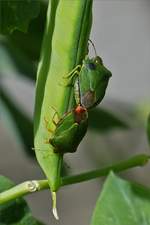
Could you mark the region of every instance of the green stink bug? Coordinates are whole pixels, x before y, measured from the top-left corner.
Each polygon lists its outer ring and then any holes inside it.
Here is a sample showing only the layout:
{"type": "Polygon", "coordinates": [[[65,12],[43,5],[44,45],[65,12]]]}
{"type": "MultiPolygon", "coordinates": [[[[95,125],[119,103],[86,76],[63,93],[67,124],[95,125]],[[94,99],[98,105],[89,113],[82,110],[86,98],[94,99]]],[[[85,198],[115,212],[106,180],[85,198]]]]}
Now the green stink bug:
{"type": "Polygon", "coordinates": [[[77,104],[81,103],[81,105],[87,108],[91,108],[99,104],[102,100],[105,94],[109,79],[111,77],[111,73],[104,65],[102,59],[98,56],[97,56],[95,48],[92,42],[91,42],[94,48],[96,56],[90,59],[88,55],[87,55],[83,61],[82,65],[79,65],[74,68],[66,77],[65,75],[66,80],[68,78],[69,80],[75,77],[74,86],[75,99],[77,104]]]}
{"type": "Polygon", "coordinates": [[[76,103],[80,101],[83,106],[87,108],[91,108],[99,104],[102,100],[105,94],[109,79],[111,76],[111,72],[104,66],[102,61],[100,57],[98,56],[95,57],[90,59],[87,55],[84,60],[78,77],[76,78],[74,86],[76,103]]]}
{"type": "Polygon", "coordinates": [[[49,140],[49,144],[50,144],[54,147],[55,151],[53,152],[62,154],[70,152],[71,153],[75,152],[77,148],[85,134],[87,130],[88,122],[88,114],[86,108],[80,105],[77,105],[77,107],[69,112],[64,114],[65,115],[56,122],[54,120],[54,123],[56,127],[54,131],[53,131],[50,139],[49,140]]]}

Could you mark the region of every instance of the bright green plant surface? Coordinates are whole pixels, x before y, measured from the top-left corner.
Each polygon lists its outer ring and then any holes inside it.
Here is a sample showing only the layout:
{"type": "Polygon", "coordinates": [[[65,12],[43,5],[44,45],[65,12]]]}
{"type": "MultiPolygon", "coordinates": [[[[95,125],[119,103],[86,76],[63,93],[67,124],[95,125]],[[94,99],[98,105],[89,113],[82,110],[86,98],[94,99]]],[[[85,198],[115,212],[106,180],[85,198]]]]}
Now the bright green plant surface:
{"type": "Polygon", "coordinates": [[[112,173],[110,173],[104,184],[103,189],[99,198],[98,199],[93,215],[91,225],[105,225],[103,224],[112,225],[116,224],[121,225],[139,225],[143,224],[148,225],[150,224],[150,213],[149,215],[150,207],[150,190],[138,184],[123,180],[116,176],[112,173]]]}
{"type": "Polygon", "coordinates": [[[60,176],[62,165],[62,155],[54,153],[54,148],[50,145],[44,143],[44,139],[49,141],[50,134],[46,128],[45,119],[49,122],[49,128],[53,130],[55,128],[52,120],[56,109],[57,112],[62,118],[63,114],[74,108],[74,99],[72,87],[63,85],[63,76],[71,71],[74,67],[80,63],[86,51],[88,38],[91,25],[91,7],[92,1],[81,1],[83,2],[75,1],[72,2],[68,1],[54,1],[49,3],[47,15],[47,21],[42,50],[41,58],[39,63],[36,90],[35,119],[35,149],[37,158],[49,181],[51,191],[56,191],[60,185],[60,176]]]}
{"type": "MultiPolygon", "coordinates": [[[[0,224],[3,225],[11,224],[16,225],[41,225],[44,224],[38,221],[33,217],[32,216],[29,208],[27,204],[24,199],[20,198],[16,198],[16,199],[7,203],[3,204],[0,205],[0,224]]],[[[0,192],[2,192],[13,187],[14,185],[14,183],[7,178],[3,176],[0,176],[0,192]]]]}
{"type": "MultiPolygon", "coordinates": [[[[149,156],[145,155],[139,155],[107,167],[75,175],[62,177],[60,175],[63,161],[62,156],[54,153],[53,148],[43,142],[49,139],[51,135],[46,128],[44,120],[44,116],[50,122],[48,127],[53,128],[52,119],[54,111],[51,107],[55,107],[61,116],[66,112],[70,111],[75,105],[72,87],[67,87],[62,85],[62,77],[71,71],[76,65],[80,64],[85,55],[91,24],[91,19],[92,1],[74,1],[72,7],[72,2],[60,0],[51,1],[48,8],[46,28],[43,41],[40,61],[38,69],[38,75],[36,87],[35,122],[34,126],[35,140],[35,147],[38,160],[46,175],[49,180],[36,181],[37,186],[34,191],[51,188],[52,191],[56,191],[59,187],[85,181],[107,175],[110,170],[117,172],[126,170],[133,167],[145,165],[149,161],[149,156]],[[59,95],[53,96],[56,91],[59,95]],[[65,27],[61,24],[67,24],[65,27]]],[[[21,5],[16,1],[0,1],[0,32],[3,34],[14,33],[9,36],[0,36],[0,54],[1,58],[0,63],[1,76],[9,76],[12,72],[16,76],[20,76],[19,72],[32,81],[35,80],[36,63],[39,58],[39,54],[46,14],[47,4],[41,1],[41,9],[39,14],[39,2],[28,1],[24,0],[21,5]],[[25,31],[28,29],[29,33],[24,34],[19,31],[25,31]],[[26,44],[31,42],[31,45],[26,44]]],[[[132,225],[150,224],[150,218],[149,213],[150,203],[149,196],[150,190],[138,184],[134,184],[123,180],[110,173],[104,185],[93,214],[91,225],[112,224],[134,224],[132,225]]],[[[31,216],[30,210],[24,200],[17,198],[32,192],[29,186],[33,182],[28,181],[16,186],[9,180],[1,175],[0,180],[0,203],[0,224],[23,224],[42,224],[31,216]]],[[[32,121],[23,113],[10,97],[4,87],[1,91],[0,99],[2,116],[3,120],[12,132],[24,146],[27,151],[31,155],[35,155],[31,149],[33,145],[32,121]]],[[[126,123],[121,119],[104,109],[95,109],[89,112],[89,129],[99,133],[103,133],[115,129],[123,129],[130,128],[130,124],[126,123]]],[[[148,138],[150,135],[149,128],[150,126],[148,120],[148,138]]]]}

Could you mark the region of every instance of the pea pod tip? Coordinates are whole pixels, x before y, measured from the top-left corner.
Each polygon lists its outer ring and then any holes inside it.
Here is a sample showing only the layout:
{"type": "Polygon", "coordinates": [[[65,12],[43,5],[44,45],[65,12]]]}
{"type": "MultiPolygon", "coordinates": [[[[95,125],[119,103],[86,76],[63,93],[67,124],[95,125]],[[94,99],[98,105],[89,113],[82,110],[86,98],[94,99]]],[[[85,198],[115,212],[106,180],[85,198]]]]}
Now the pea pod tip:
{"type": "Polygon", "coordinates": [[[56,220],[59,220],[59,218],[56,205],[57,201],[56,203],[56,192],[52,192],[52,198],[53,206],[52,211],[54,216],[56,220]]]}

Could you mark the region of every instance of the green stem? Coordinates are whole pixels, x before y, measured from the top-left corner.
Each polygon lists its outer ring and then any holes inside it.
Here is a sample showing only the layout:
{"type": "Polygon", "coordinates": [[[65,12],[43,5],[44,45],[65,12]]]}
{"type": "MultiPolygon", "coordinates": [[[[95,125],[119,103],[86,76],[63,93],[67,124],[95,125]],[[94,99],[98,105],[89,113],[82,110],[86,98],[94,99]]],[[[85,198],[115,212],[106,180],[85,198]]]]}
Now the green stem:
{"type": "MultiPolygon", "coordinates": [[[[61,180],[61,186],[63,186],[77,183],[86,181],[100,177],[105,176],[112,170],[115,172],[119,172],[127,170],[138,166],[142,166],[146,164],[149,161],[150,157],[149,155],[142,154],[133,157],[127,160],[122,161],[116,164],[96,170],[91,171],[82,173],[77,175],[63,177],[61,180]]],[[[0,204],[2,204],[9,201],[17,198],[30,193],[33,192],[49,188],[49,185],[47,180],[37,180],[35,181],[27,181],[1,193],[0,194],[0,204]]]]}
{"type": "Polygon", "coordinates": [[[37,180],[39,181],[35,180],[37,181],[27,181],[13,187],[1,193],[0,194],[0,204],[3,204],[4,203],[12,200],[25,195],[33,192],[49,188],[48,181],[46,180],[37,180]]]}
{"type": "Polygon", "coordinates": [[[105,176],[111,171],[111,170],[115,172],[119,172],[127,170],[131,168],[138,167],[136,166],[141,166],[145,165],[148,161],[150,157],[149,155],[142,154],[133,157],[127,160],[122,161],[116,164],[110,165],[110,166],[95,170],[87,172],[82,173],[78,175],[68,176],[67,176],[63,178],[62,177],[62,181],[61,186],[63,186],[77,183],[86,181],[100,177],[105,176]]]}

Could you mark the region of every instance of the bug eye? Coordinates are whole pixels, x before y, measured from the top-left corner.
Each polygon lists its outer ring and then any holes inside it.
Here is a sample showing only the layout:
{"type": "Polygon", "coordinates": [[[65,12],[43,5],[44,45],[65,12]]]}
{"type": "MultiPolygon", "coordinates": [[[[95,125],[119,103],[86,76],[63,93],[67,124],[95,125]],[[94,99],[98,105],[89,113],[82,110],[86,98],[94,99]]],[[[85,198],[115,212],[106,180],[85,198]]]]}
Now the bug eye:
{"type": "Polygon", "coordinates": [[[98,55],[95,60],[96,63],[99,64],[103,65],[103,61],[102,60],[98,55]]]}
{"type": "Polygon", "coordinates": [[[87,65],[90,70],[95,70],[96,69],[96,65],[93,63],[88,63],[87,65]]]}

